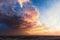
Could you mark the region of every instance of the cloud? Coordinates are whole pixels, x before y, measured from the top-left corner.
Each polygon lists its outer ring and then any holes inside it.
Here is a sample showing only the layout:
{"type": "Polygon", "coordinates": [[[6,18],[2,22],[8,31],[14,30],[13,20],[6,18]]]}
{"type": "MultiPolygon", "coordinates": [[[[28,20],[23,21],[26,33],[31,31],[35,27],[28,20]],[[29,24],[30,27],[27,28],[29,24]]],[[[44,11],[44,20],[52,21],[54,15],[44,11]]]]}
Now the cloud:
{"type": "Polygon", "coordinates": [[[1,27],[0,26],[1,29],[0,32],[1,34],[4,34],[4,31],[7,30],[7,32],[5,34],[7,34],[8,31],[9,31],[9,33],[13,33],[13,32],[16,32],[18,34],[24,32],[24,31],[20,32],[22,28],[22,30],[27,29],[29,30],[31,28],[35,26],[38,26],[36,24],[38,20],[39,16],[38,10],[33,5],[31,5],[31,3],[27,2],[27,0],[24,1],[21,0],[22,2],[25,2],[23,3],[23,7],[21,7],[22,4],[21,3],[19,4],[20,1],[19,2],[16,1],[16,2],[13,3],[12,5],[11,2],[6,2],[5,1],[0,3],[0,23],[1,25],[0,25],[1,27]],[[2,25],[5,25],[6,26],[6,28],[3,26],[2,25]],[[18,30],[17,32],[16,30],[18,30]],[[13,31],[13,32],[10,32],[13,31]],[[5,29],[3,30],[3,29],[5,29]],[[10,30],[12,30],[10,31],[10,30]],[[21,5],[20,5],[21,4],[21,5]],[[9,29],[9,30],[8,30],[9,29]]]}
{"type": "Polygon", "coordinates": [[[19,4],[20,2],[21,7],[23,7],[23,3],[29,2],[31,0],[23,0],[25,1],[21,0],[18,0],[19,4]]]}

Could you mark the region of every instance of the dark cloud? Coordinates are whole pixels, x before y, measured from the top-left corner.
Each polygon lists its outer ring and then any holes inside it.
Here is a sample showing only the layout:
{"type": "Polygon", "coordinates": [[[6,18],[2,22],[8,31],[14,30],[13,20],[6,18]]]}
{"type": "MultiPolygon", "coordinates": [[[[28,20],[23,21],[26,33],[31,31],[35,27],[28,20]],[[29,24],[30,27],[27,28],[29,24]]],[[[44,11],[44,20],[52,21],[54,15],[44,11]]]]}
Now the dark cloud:
{"type": "Polygon", "coordinates": [[[24,33],[24,31],[21,32],[21,30],[24,30],[25,29],[25,30],[28,30],[33,27],[34,25],[36,25],[36,22],[38,18],[38,13],[37,10],[30,3],[24,3],[24,5],[22,9],[17,1],[15,4],[11,4],[7,2],[2,2],[2,3],[0,3],[0,24],[2,24],[2,25],[0,25],[0,32],[1,34],[4,34],[4,33],[6,34],[9,33],[10,34],[11,33],[12,34],[13,32],[16,32],[14,34],[18,33],[17,34],[24,33]],[[4,25],[3,27],[2,25],[4,25]],[[19,30],[18,32],[17,30],[19,30]],[[5,27],[6,26],[6,28],[5,27]],[[26,6],[25,5],[26,5],[26,6]],[[1,27],[2,27],[2,28],[1,27]],[[6,32],[6,33],[5,33],[6,32]]]}

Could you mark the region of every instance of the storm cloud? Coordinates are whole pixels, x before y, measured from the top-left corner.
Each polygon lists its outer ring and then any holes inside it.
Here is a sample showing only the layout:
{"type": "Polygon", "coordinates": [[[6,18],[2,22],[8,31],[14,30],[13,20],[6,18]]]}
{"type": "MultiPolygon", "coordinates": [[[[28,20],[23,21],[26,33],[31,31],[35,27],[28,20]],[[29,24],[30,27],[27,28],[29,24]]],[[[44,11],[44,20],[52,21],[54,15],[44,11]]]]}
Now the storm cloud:
{"type": "Polygon", "coordinates": [[[4,0],[0,1],[0,32],[1,34],[0,35],[4,35],[4,34],[7,34],[8,35],[8,34],[12,34],[13,35],[12,33],[16,34],[16,35],[19,34],[20,35],[22,33],[24,34],[25,31],[22,31],[22,28],[24,30],[25,29],[25,30],[29,30],[30,28],[36,27],[37,24],[37,21],[39,17],[39,14],[36,8],[32,4],[33,3],[27,1],[27,2],[23,2],[23,7],[21,7],[20,3],[17,0],[16,1],[14,0],[12,1],[12,0],[11,1],[4,1],[4,0]],[[16,33],[18,33],[16,34],[16,33]],[[3,26],[4,25],[4,26],[3,26]],[[17,31],[18,30],[18,31],[17,31]]]}

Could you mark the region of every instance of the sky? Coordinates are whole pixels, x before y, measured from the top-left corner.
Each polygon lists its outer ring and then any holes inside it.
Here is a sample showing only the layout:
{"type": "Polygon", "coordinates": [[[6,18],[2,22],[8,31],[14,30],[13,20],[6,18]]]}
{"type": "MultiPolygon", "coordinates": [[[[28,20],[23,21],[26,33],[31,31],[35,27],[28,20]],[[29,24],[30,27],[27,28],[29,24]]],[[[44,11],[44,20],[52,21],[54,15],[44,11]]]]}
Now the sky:
{"type": "MultiPolygon", "coordinates": [[[[7,15],[8,17],[13,17],[15,14],[12,14],[13,12],[11,11],[9,12],[10,14],[8,14],[7,13],[5,14],[5,12],[7,12],[9,10],[9,6],[12,6],[13,11],[16,12],[17,14],[16,14],[19,18],[20,16],[23,17],[22,20],[28,21],[28,22],[33,22],[36,21],[35,18],[38,17],[38,14],[36,15],[35,11],[36,11],[35,8],[37,8],[37,12],[39,12],[40,15],[39,15],[39,17],[37,21],[39,20],[41,23],[45,25],[44,27],[46,27],[47,29],[51,31],[60,31],[60,0],[30,0],[29,2],[31,2],[31,4],[30,4],[28,2],[23,4],[23,5],[22,2],[26,2],[26,1],[23,1],[21,2],[20,5],[18,3],[15,4],[14,5],[11,2],[9,2],[10,3],[10,5],[8,3],[4,3],[2,4],[2,3],[0,3],[0,10],[3,10],[4,12],[1,13],[4,13],[4,15],[7,15]],[[2,5],[4,4],[5,5],[6,5],[5,8],[4,8],[1,6],[2,5]],[[35,6],[35,8],[32,7],[32,6],[35,6]],[[33,14],[31,12],[33,12],[33,14]],[[27,13],[27,15],[25,15],[27,13]],[[20,10],[18,11],[18,10],[20,10]],[[31,20],[31,19],[33,19],[31,20]],[[13,5],[13,6],[12,5],[13,5]],[[32,11],[31,10],[32,10],[32,11]],[[33,20],[33,21],[32,21],[33,20]]],[[[2,32],[4,32],[5,30],[8,30],[8,29],[11,30],[9,27],[8,28],[6,24],[3,23],[0,23],[0,33],[2,29],[2,32]],[[6,26],[6,27],[5,26],[6,26]]],[[[17,22],[20,22],[23,23],[23,21],[19,21],[17,20],[17,22]]],[[[18,33],[19,34],[19,32],[21,33],[19,30],[18,33]]],[[[5,22],[6,20],[4,20],[5,22]]],[[[8,21],[7,23],[9,23],[8,21]]],[[[15,22],[12,22],[15,23],[15,22]]],[[[14,2],[15,3],[15,2],[14,2]]],[[[21,18],[20,18],[21,19],[21,18]]],[[[16,21],[16,20],[15,20],[16,21]]],[[[16,26],[16,25],[15,25],[16,26]]],[[[22,28],[22,27],[21,27],[22,28]]],[[[16,31],[17,32],[17,31],[16,31]]]]}
{"type": "Polygon", "coordinates": [[[56,30],[54,31],[58,30],[59,32],[60,28],[60,20],[59,22],[60,18],[60,0],[32,0],[33,4],[38,7],[36,8],[39,10],[40,16],[39,20],[44,24],[47,25],[45,26],[51,30],[56,30]]]}

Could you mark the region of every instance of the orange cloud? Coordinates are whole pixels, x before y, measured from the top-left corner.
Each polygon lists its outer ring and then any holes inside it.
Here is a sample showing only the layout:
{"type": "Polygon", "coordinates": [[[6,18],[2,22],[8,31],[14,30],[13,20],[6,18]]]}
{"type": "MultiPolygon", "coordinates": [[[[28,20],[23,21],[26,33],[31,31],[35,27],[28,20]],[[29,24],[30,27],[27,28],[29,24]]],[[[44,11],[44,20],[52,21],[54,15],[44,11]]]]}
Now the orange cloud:
{"type": "Polygon", "coordinates": [[[29,22],[33,22],[37,20],[39,16],[38,13],[38,11],[34,8],[30,8],[32,7],[28,8],[30,7],[26,8],[25,8],[23,13],[24,15],[24,20],[29,22]]]}

